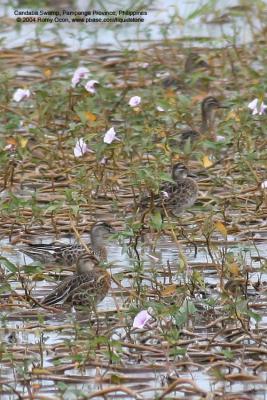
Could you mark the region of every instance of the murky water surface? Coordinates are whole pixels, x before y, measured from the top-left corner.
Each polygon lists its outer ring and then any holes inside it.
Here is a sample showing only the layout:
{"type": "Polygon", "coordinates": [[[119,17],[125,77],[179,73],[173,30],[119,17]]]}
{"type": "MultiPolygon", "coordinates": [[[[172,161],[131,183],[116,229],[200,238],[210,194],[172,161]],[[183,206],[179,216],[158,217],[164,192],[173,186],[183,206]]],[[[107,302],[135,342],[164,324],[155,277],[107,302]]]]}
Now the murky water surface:
{"type": "MultiPolygon", "coordinates": [[[[108,387],[108,382],[97,383],[99,377],[103,380],[107,372],[105,368],[86,367],[81,369],[77,369],[78,365],[72,361],[67,349],[71,341],[77,341],[77,336],[84,336],[88,328],[88,316],[81,315],[69,310],[58,314],[48,313],[42,310],[36,311],[29,308],[12,306],[6,310],[2,309],[0,334],[2,343],[8,348],[16,359],[25,356],[25,360],[21,364],[22,372],[29,374],[31,370],[41,363],[41,370],[56,369],[55,358],[56,354],[60,355],[62,367],[66,363],[67,368],[64,375],[70,379],[64,398],[76,398],[77,390],[92,392],[108,387]],[[77,327],[79,334],[74,328],[77,323],[77,327]]],[[[142,370],[133,362],[132,369],[122,372],[114,370],[113,374],[127,380],[127,386],[142,393],[143,398],[151,398],[166,380],[170,373],[175,375],[175,371],[168,370],[164,354],[150,354],[147,346],[148,366],[151,362],[151,371],[146,371],[144,380],[142,370]]],[[[150,234],[143,239],[151,244],[142,246],[139,250],[144,262],[144,273],[149,276],[149,271],[167,270],[167,265],[173,272],[173,282],[182,278],[178,267],[179,251],[169,236],[161,237],[157,242],[157,250],[153,250],[153,238],[150,234]],[[150,256],[157,257],[156,263],[150,256]]],[[[258,399],[265,399],[265,394],[258,391],[258,384],[237,382],[220,384],[212,383],[212,375],[207,366],[200,369],[196,365],[195,369],[190,367],[190,375],[185,371],[179,373],[179,378],[189,378],[194,380],[195,384],[205,391],[220,391],[220,387],[232,393],[243,391],[248,393],[256,389],[258,393],[258,399]]],[[[192,269],[199,268],[207,285],[214,288],[212,297],[218,296],[219,284],[219,278],[215,269],[209,267],[211,260],[204,246],[199,246],[196,256],[194,247],[186,246],[183,250],[192,269]]],[[[108,243],[108,260],[112,265],[111,270],[113,275],[120,274],[126,275],[121,281],[122,286],[131,289],[131,278],[127,278],[127,274],[133,270],[133,265],[127,254],[122,254],[122,247],[115,242],[108,243]]],[[[111,292],[98,307],[100,324],[109,327],[109,318],[112,325],[112,315],[119,308],[124,308],[125,298],[118,293],[118,289],[113,282],[111,292]]],[[[252,284],[256,282],[259,275],[259,264],[252,259],[260,253],[262,257],[266,257],[266,245],[260,243],[255,248],[245,244],[228,245],[236,255],[245,257],[248,265],[256,271],[250,274],[252,284]]],[[[4,250],[1,254],[16,264],[30,263],[31,259],[16,251],[13,246],[9,246],[6,240],[2,240],[2,246],[4,250]]],[[[53,395],[55,382],[60,379],[54,371],[52,380],[42,375],[39,395],[47,393],[53,395]]],[[[42,296],[48,293],[53,285],[50,281],[33,282],[32,295],[42,296]]],[[[2,380],[9,379],[14,373],[12,366],[12,360],[7,360],[2,363],[1,376],[2,380]]],[[[121,328],[112,327],[113,338],[120,338],[123,345],[125,330],[121,328]]],[[[11,285],[17,294],[24,295],[19,281],[11,281],[11,285]]],[[[204,331],[202,327],[204,343],[208,344],[208,337],[212,337],[212,332],[204,331]]],[[[157,340],[149,339],[149,334],[143,343],[157,345],[157,340]]],[[[261,330],[266,326],[266,318],[265,314],[261,322],[261,330]]],[[[167,284],[169,278],[162,276],[158,281],[167,284]]],[[[11,394],[1,397],[5,399],[16,399],[11,394]]],[[[23,392],[23,387],[17,382],[16,389],[23,392]]],[[[53,238],[45,237],[41,242],[50,242],[53,238]]],[[[125,346],[125,352],[132,351],[125,346]]],[[[62,239],[68,244],[69,239],[62,239]]],[[[188,344],[188,352],[192,345],[188,344]]],[[[138,344],[138,335],[135,336],[138,344]]],[[[135,358],[133,352],[131,357],[135,358]]],[[[132,398],[125,395],[125,398],[132,398]]],[[[262,279],[267,279],[265,275],[262,279]]]]}

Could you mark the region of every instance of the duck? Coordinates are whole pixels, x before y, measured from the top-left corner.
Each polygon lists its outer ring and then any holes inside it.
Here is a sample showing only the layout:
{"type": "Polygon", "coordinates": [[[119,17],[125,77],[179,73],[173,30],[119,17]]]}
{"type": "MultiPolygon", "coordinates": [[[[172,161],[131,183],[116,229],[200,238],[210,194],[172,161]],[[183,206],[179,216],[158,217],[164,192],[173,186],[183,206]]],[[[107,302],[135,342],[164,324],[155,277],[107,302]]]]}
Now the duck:
{"type": "Polygon", "coordinates": [[[186,73],[190,73],[196,70],[205,69],[209,69],[210,67],[209,65],[198,53],[194,52],[190,52],[187,57],[185,61],[184,70],[186,73]]]}
{"type": "Polygon", "coordinates": [[[44,264],[55,264],[59,266],[70,266],[76,263],[79,257],[84,254],[88,254],[97,261],[105,261],[107,258],[107,251],[103,241],[115,232],[112,226],[104,221],[98,221],[92,225],[90,232],[91,244],[87,244],[84,246],[81,244],[66,244],[54,242],[47,244],[42,244],[30,243],[26,246],[20,247],[18,250],[31,258],[44,264]]]}
{"type": "Polygon", "coordinates": [[[192,143],[199,141],[203,136],[207,135],[208,138],[214,141],[217,139],[215,129],[215,121],[216,111],[219,109],[229,108],[222,104],[219,100],[212,96],[208,96],[203,99],[201,103],[201,124],[199,130],[186,129],[180,133],[179,138],[179,143],[183,148],[188,141],[192,143]]]}
{"type": "Polygon", "coordinates": [[[171,177],[174,182],[167,182],[160,186],[159,194],[155,195],[153,199],[151,196],[143,198],[140,203],[141,207],[147,207],[154,199],[154,206],[159,207],[171,209],[172,213],[176,215],[181,213],[192,206],[195,202],[198,196],[198,185],[194,178],[197,176],[192,174],[186,166],[182,163],[176,163],[172,168],[171,177]]]}
{"type": "MultiPolygon", "coordinates": [[[[202,56],[195,52],[190,52],[185,60],[184,67],[184,74],[190,74],[194,72],[205,71],[210,70],[210,65],[204,60],[202,56]]],[[[163,88],[168,89],[172,88],[179,89],[183,89],[186,85],[186,81],[187,77],[182,74],[178,74],[174,71],[168,73],[162,81],[163,88]]],[[[196,84],[196,81],[193,82],[196,84]]]]}
{"type": "Polygon", "coordinates": [[[45,297],[41,300],[40,305],[48,306],[52,306],[59,303],[72,306],[75,308],[84,307],[84,306],[94,310],[97,304],[105,298],[111,286],[111,275],[92,255],[85,253],[78,258],[76,265],[76,271],[73,275],[66,278],[59,284],[45,297]]]}

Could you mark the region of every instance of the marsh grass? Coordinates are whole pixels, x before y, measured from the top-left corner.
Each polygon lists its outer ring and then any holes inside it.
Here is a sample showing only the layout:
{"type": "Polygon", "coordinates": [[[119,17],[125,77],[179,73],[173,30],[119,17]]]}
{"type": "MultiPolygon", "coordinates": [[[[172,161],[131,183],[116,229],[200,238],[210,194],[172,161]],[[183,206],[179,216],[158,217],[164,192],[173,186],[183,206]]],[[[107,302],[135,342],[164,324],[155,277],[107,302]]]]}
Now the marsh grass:
{"type": "MultiPolygon", "coordinates": [[[[34,42],[23,48],[4,49],[0,59],[0,142],[1,186],[0,233],[3,244],[1,262],[0,290],[1,328],[1,397],[9,399],[59,398],[175,398],[181,394],[194,398],[208,398],[210,390],[214,399],[244,398],[252,389],[259,399],[264,398],[266,353],[266,192],[260,185],[266,178],[266,115],[252,116],[246,105],[255,97],[263,100],[266,95],[266,29],[261,25],[255,28],[252,15],[255,9],[259,18],[264,4],[259,1],[251,7],[243,2],[239,8],[228,8],[228,16],[233,18],[236,13],[245,17],[252,34],[252,42],[241,46],[233,37],[227,46],[212,46],[212,38],[193,48],[210,65],[209,69],[184,72],[185,55],[193,51],[186,41],[167,40],[147,46],[138,51],[121,51],[93,49],[70,52],[57,45],[34,42]],[[22,266],[12,253],[12,247],[24,242],[77,237],[88,234],[91,223],[97,219],[106,220],[119,230],[114,246],[120,245],[123,259],[111,266],[114,280],[109,299],[114,304],[110,308],[104,306],[92,315],[76,315],[66,308],[32,309],[32,297],[40,298],[50,290],[53,283],[70,274],[71,270],[39,265],[22,266]],[[198,176],[200,195],[191,212],[176,218],[167,212],[163,215],[151,207],[144,213],[136,207],[143,194],[157,194],[162,183],[170,179],[170,165],[179,160],[186,163],[198,176]],[[219,98],[230,107],[218,115],[218,134],[225,136],[225,142],[213,142],[207,138],[195,148],[189,144],[184,150],[172,142],[184,126],[199,127],[200,101],[210,93],[219,98]],[[78,65],[86,65],[99,84],[95,95],[89,94],[82,85],[71,89],[70,80],[78,65]],[[132,330],[134,316],[142,309],[151,309],[153,318],[143,330],[132,330]],[[74,157],[73,150],[78,138],[83,138],[92,151],[79,158],[74,157]],[[31,89],[30,99],[15,103],[11,98],[18,87],[31,89]],[[113,125],[119,139],[107,144],[103,142],[104,133],[113,125]],[[129,99],[136,94],[142,98],[140,106],[133,108],[128,105],[129,99]],[[176,80],[166,87],[162,76],[167,72],[176,80]]],[[[216,17],[209,3],[189,15],[187,19],[216,17]]]]}

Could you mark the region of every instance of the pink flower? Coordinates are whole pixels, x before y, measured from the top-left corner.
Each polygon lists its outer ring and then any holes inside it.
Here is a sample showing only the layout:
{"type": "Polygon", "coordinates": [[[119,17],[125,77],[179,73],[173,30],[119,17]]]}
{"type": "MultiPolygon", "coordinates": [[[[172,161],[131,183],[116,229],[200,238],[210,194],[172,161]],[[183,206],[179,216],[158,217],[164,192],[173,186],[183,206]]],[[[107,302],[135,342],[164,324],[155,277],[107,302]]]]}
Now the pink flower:
{"type": "Polygon", "coordinates": [[[30,91],[31,90],[25,89],[19,89],[21,88],[17,89],[13,95],[13,100],[17,102],[19,102],[24,99],[27,98],[29,98],[31,94],[30,91]]]}
{"type": "Polygon", "coordinates": [[[75,70],[71,81],[72,83],[72,87],[75,88],[82,78],[83,79],[87,79],[89,75],[89,71],[88,68],[84,67],[80,67],[75,70]]]}
{"type": "Polygon", "coordinates": [[[91,151],[85,142],[83,138],[79,138],[81,139],[78,139],[74,148],[74,156],[78,158],[78,157],[82,157],[85,154],[91,151]]]}
{"type": "Polygon", "coordinates": [[[262,115],[264,114],[266,109],[267,109],[267,105],[265,105],[262,101],[260,105],[259,102],[259,100],[256,98],[248,104],[248,108],[252,110],[252,115],[258,115],[256,114],[262,115]]]}
{"type": "Polygon", "coordinates": [[[96,92],[96,90],[95,85],[100,83],[96,80],[90,80],[86,83],[85,88],[86,90],[92,94],[95,94],[96,92]]]}
{"type": "Polygon", "coordinates": [[[100,165],[104,166],[107,165],[108,161],[108,157],[104,156],[100,161],[100,165]]]}
{"type": "Polygon", "coordinates": [[[147,62],[141,62],[143,63],[139,63],[139,67],[144,68],[145,69],[149,67],[149,63],[147,62]]]}
{"type": "Polygon", "coordinates": [[[111,127],[105,134],[103,139],[104,143],[109,144],[111,144],[115,139],[119,140],[116,136],[116,132],[114,128],[115,127],[111,127]]]}
{"type": "Polygon", "coordinates": [[[141,101],[141,97],[137,96],[134,96],[130,98],[129,103],[128,103],[130,107],[138,107],[140,105],[141,101]]]}
{"type": "Polygon", "coordinates": [[[143,310],[137,314],[134,319],[132,327],[135,328],[142,329],[151,318],[152,320],[152,317],[148,312],[147,310],[143,310]]]}
{"type": "Polygon", "coordinates": [[[14,144],[9,144],[4,147],[4,151],[6,151],[10,153],[14,152],[16,149],[16,145],[14,144]]]}
{"type": "Polygon", "coordinates": [[[262,102],[259,109],[259,115],[263,115],[264,114],[266,109],[267,109],[267,105],[266,105],[262,102]]]}

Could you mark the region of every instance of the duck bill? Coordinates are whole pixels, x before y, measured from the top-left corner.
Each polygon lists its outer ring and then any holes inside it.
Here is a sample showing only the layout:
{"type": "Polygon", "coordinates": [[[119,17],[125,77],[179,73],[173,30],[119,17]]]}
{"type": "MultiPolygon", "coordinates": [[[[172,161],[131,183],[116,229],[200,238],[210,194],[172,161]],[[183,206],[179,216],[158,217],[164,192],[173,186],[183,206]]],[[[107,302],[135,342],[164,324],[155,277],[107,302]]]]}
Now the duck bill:
{"type": "Polygon", "coordinates": [[[196,174],[189,172],[187,176],[193,178],[198,178],[198,176],[196,174]]]}

